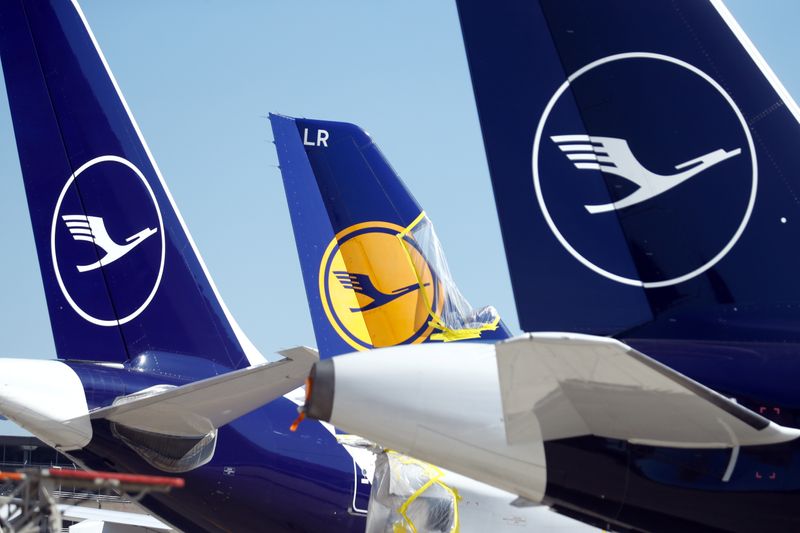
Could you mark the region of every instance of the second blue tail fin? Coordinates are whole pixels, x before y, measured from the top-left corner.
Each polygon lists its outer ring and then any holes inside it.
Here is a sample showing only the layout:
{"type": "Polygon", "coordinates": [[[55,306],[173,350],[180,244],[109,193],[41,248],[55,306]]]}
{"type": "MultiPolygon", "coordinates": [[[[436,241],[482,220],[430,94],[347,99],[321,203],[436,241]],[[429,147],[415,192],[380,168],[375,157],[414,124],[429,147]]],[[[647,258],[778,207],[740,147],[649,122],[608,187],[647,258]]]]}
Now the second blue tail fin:
{"type": "Polygon", "coordinates": [[[311,312],[320,353],[325,357],[356,350],[435,340],[488,339],[506,338],[508,334],[492,307],[477,311],[470,309],[454,284],[431,223],[369,136],[357,126],[345,123],[300,119],[271,115],[271,119],[311,312]]]}

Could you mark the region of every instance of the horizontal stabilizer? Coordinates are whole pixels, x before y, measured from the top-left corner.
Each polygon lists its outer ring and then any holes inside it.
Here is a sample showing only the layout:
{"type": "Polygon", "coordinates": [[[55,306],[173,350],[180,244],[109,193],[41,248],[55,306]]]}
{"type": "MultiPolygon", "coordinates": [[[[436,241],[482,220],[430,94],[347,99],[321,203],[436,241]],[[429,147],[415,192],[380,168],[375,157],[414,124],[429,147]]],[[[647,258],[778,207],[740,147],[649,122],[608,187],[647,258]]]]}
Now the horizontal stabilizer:
{"type": "Polygon", "coordinates": [[[534,439],[552,440],[587,435],[626,440],[635,443],[673,447],[712,448],[770,444],[792,440],[800,436],[800,431],[776,424],[614,339],[567,333],[539,333],[527,335],[495,345],[508,443],[512,445],[534,439]]]}
{"type": "Polygon", "coordinates": [[[105,419],[131,428],[154,433],[185,437],[201,436],[281,396],[302,385],[312,366],[319,358],[315,350],[305,347],[295,347],[278,353],[286,358],[279,361],[257,365],[177,387],[157,386],[117,399],[113,405],[90,412],[92,419],[105,419]]]}

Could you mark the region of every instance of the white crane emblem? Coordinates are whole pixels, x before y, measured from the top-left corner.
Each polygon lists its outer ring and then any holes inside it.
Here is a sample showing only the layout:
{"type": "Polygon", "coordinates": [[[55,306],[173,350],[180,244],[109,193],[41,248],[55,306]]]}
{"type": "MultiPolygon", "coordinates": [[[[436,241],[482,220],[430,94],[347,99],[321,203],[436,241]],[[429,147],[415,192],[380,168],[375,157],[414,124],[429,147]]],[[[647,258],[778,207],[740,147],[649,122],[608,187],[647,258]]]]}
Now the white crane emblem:
{"type": "Polygon", "coordinates": [[[663,193],[717,164],[742,153],[740,148],[729,151],[718,149],[675,166],[675,170],[684,171],[671,175],[660,175],[647,170],[634,156],[626,140],[618,138],[581,135],[563,135],[550,138],[578,169],[591,169],[619,176],[636,184],[639,188],[624,198],[615,202],[601,205],[584,205],[588,212],[594,214],[612,211],[635,205],[650,199],[663,193]]]}
{"type": "Polygon", "coordinates": [[[86,265],[77,265],[78,272],[87,272],[112,263],[124,256],[146,239],[156,233],[158,229],[146,228],[124,240],[127,244],[118,244],[112,240],[108,233],[103,220],[101,217],[78,215],[66,215],[62,217],[75,241],[83,241],[92,243],[106,253],[96,262],[86,265]]]}

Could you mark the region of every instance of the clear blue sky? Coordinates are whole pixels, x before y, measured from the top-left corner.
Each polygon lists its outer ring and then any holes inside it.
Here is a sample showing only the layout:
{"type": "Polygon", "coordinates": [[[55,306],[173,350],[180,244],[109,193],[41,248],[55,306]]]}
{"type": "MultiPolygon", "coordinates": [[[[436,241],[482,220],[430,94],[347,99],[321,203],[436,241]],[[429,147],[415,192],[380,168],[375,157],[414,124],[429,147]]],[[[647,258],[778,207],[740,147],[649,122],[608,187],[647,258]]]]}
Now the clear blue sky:
{"type": "MultiPolygon", "coordinates": [[[[136,1],[83,0],[81,4],[226,302],[254,343],[266,354],[296,344],[315,345],[270,128],[264,116],[269,112],[355,122],[367,129],[435,222],[456,279],[472,305],[494,304],[512,328],[518,327],[454,3],[450,0],[258,1],[136,1]]],[[[55,355],[53,346],[4,88],[0,79],[0,243],[3,257],[0,263],[0,355],[47,357],[55,355]]],[[[800,97],[796,55],[800,3],[793,0],[728,0],[728,6],[792,94],[800,97]]]]}

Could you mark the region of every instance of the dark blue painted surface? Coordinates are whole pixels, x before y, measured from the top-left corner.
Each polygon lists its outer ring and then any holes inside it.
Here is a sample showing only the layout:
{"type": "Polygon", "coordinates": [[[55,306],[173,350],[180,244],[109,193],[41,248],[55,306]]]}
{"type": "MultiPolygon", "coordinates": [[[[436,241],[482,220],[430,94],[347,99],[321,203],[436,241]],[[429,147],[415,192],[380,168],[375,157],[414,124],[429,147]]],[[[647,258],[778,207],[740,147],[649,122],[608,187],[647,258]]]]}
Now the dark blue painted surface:
{"type": "MultiPolygon", "coordinates": [[[[611,335],[779,424],[800,428],[799,356],[800,287],[794,279],[800,265],[800,214],[794,194],[800,169],[800,125],[713,7],[707,1],[589,2],[559,0],[482,2],[458,0],[459,13],[521,325],[525,331],[559,330],[611,335]],[[667,191],[635,205],[597,214],[585,207],[618,201],[637,191],[636,183],[608,171],[576,167],[574,163],[603,162],[618,170],[627,166],[598,137],[624,139],[637,162],[662,177],[679,173],[683,163],[719,149],[736,153],[667,191]],[[754,167],[758,178],[752,213],[737,241],[715,263],[716,257],[733,240],[751,202],[754,167]],[[659,286],[620,282],[620,278],[649,282],[674,280],[659,286]],[[581,153],[610,159],[569,159],[566,155],[581,153]],[[565,135],[596,137],[580,141],[558,138],[565,135]]],[[[546,498],[558,510],[594,524],[622,530],[673,531],[794,531],[800,529],[800,442],[769,446],[741,448],[728,480],[723,479],[731,457],[731,450],[682,450],[635,445],[607,439],[587,437],[545,443],[548,475],[546,498]]]]}
{"type": "MultiPolygon", "coordinates": [[[[414,221],[422,210],[368,134],[356,125],[340,122],[275,117],[272,119],[293,121],[298,132],[297,141],[302,141],[304,137],[310,142],[316,141],[319,130],[327,132],[327,145],[304,145],[305,150],[317,187],[322,198],[333,229],[336,233],[357,223],[380,220],[406,227],[414,221]]],[[[287,143],[289,139],[277,138],[280,143],[287,143]]]]}
{"type": "Polygon", "coordinates": [[[800,286],[794,277],[800,266],[800,211],[795,199],[800,160],[796,147],[800,134],[797,121],[708,1],[588,2],[569,0],[477,2],[459,1],[461,22],[522,329],[527,330],[562,330],[637,337],[794,342],[800,337],[800,286]],[[591,215],[583,206],[622,198],[637,188],[632,182],[608,173],[576,168],[550,137],[573,134],[625,138],[636,159],[649,170],[665,175],[678,173],[675,166],[717,149],[742,149],[740,154],[716,165],[667,192],[632,207],[591,215]],[[543,199],[556,227],[575,250],[594,265],[617,275],[646,282],[674,279],[709,262],[730,242],[746,211],[755,160],[758,186],[751,218],[734,247],[707,271],[682,283],[647,289],[610,280],[578,261],[557,238],[547,223],[534,191],[533,160],[538,164],[543,199]],[[615,54],[659,54],[697,69],[719,85],[732,98],[733,106],[714,85],[686,66],[661,59],[632,58],[609,60],[615,54]],[[608,61],[578,76],[543,120],[547,106],[567,77],[604,58],[608,61]],[[541,120],[544,126],[538,151],[534,154],[534,139],[541,120]],[[755,159],[751,156],[746,133],[754,139],[755,159]],[[741,125],[733,108],[740,110],[747,127],[741,125]]]}
{"type": "Polygon", "coordinates": [[[582,519],[599,526],[616,530],[671,531],[796,531],[800,526],[800,516],[796,508],[800,487],[800,480],[796,474],[800,455],[800,446],[795,442],[771,446],[742,448],[732,476],[728,482],[722,480],[731,454],[730,450],[687,450],[656,448],[591,437],[546,442],[545,449],[548,467],[547,502],[566,514],[577,514],[582,519]]]}

